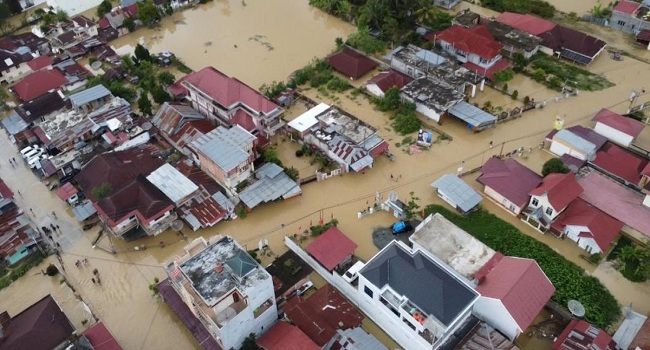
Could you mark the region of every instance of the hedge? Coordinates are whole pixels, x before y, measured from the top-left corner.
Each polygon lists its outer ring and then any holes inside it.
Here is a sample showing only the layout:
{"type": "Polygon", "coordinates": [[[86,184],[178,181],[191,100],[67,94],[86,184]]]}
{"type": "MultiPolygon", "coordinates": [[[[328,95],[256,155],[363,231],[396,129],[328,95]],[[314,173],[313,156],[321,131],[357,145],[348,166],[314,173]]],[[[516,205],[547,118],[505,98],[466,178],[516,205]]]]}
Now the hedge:
{"type": "Polygon", "coordinates": [[[551,299],[562,305],[566,305],[569,300],[574,299],[579,301],[584,305],[586,313],[583,319],[599,327],[605,328],[617,320],[621,314],[620,306],[614,297],[597,278],[586,275],[583,269],[556,252],[544,243],[524,234],[515,227],[492,214],[482,209],[465,217],[459,215],[439,205],[430,205],[425,208],[425,214],[439,213],[458,226],[491,248],[508,256],[535,259],[557,290],[551,299]]]}

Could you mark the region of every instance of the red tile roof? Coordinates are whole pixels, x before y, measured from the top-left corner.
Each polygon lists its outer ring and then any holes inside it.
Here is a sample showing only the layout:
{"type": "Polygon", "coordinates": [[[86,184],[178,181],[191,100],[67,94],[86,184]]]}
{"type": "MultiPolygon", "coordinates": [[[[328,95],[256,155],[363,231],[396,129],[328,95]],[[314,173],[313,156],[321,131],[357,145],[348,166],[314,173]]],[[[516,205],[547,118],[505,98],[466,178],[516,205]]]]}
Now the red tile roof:
{"type": "Polygon", "coordinates": [[[161,214],[174,208],[173,203],[167,198],[163,192],[150,182],[142,175],[138,175],[135,179],[116,190],[106,197],[93,204],[100,216],[107,220],[111,226],[118,224],[125,219],[135,215],[142,223],[147,223],[156,218],[161,214]]]}
{"type": "Polygon", "coordinates": [[[492,66],[486,70],[486,69],[475,64],[471,62],[466,62],[461,66],[473,72],[477,72],[478,74],[483,76],[489,79],[493,79],[493,75],[495,72],[504,70],[513,67],[513,64],[509,60],[505,59],[501,59],[492,66]]]}
{"type": "Polygon", "coordinates": [[[102,17],[98,22],[99,27],[103,29],[105,29],[109,27],[111,27],[110,23],[106,17],[102,17]]]}
{"type": "Polygon", "coordinates": [[[636,39],[637,41],[641,41],[650,42],[650,30],[646,29],[642,29],[636,36],[636,39]]]}
{"type": "Polygon", "coordinates": [[[251,115],[246,112],[245,110],[240,108],[236,111],[232,117],[231,121],[233,125],[238,125],[250,132],[256,129],[256,126],[251,115]]]}
{"type": "Polygon", "coordinates": [[[614,5],[613,11],[616,11],[628,14],[634,14],[639,7],[641,7],[641,4],[637,2],[622,0],[617,3],[615,7],[614,5]]]}
{"type": "Polygon", "coordinates": [[[389,149],[389,143],[384,140],[383,139],[380,143],[370,150],[369,155],[370,153],[371,157],[376,158],[389,149]]]}
{"type": "Polygon", "coordinates": [[[573,319],[553,344],[553,350],[579,350],[596,348],[602,350],[616,350],[618,347],[609,334],[585,321],[573,319]]]}
{"type": "Polygon", "coordinates": [[[620,232],[624,224],[589,204],[582,199],[578,198],[570,204],[568,208],[562,213],[558,217],[551,227],[559,232],[563,231],[566,226],[586,226],[590,231],[586,236],[594,239],[602,251],[606,252],[614,240],[620,232]]]}
{"type": "Polygon", "coordinates": [[[348,256],[352,255],[357,246],[352,240],[351,240],[335,226],[332,226],[313,241],[307,246],[306,250],[310,254],[320,263],[326,268],[331,271],[348,256]]]}
{"type": "Polygon", "coordinates": [[[481,168],[482,175],[476,180],[480,183],[491,188],[517,206],[521,208],[525,207],[529,200],[529,193],[542,182],[542,177],[522,164],[511,158],[503,160],[492,156],[481,168]]]}
{"type": "Polygon", "coordinates": [[[530,192],[530,195],[541,196],[546,193],[547,196],[550,203],[556,211],[560,211],[565,208],[583,192],[582,188],[577,182],[573,173],[561,174],[557,173],[553,173],[548,175],[542,180],[542,184],[530,192]]]}
{"type": "Polygon", "coordinates": [[[555,291],[554,286],[534,260],[514,257],[503,257],[498,262],[478,285],[475,289],[483,296],[500,300],[523,332],[527,329],[549,300],[555,291]]]}
{"type": "Polygon", "coordinates": [[[554,28],[557,24],[529,14],[521,14],[509,12],[504,12],[496,18],[496,21],[505,24],[533,35],[537,36],[554,28]]]}
{"type": "Polygon", "coordinates": [[[466,52],[475,54],[482,58],[490,60],[499,55],[503,45],[496,41],[484,26],[478,26],[468,29],[458,25],[453,25],[437,35],[436,40],[440,41],[444,41],[451,44],[456,48],[466,52]]]}
{"type": "Polygon", "coordinates": [[[49,70],[43,70],[35,72],[27,76],[13,86],[12,89],[21,101],[28,101],[37,97],[51,90],[57,89],[68,82],[61,71],[57,69],[51,69],[49,70]]]}
{"type": "Polygon", "coordinates": [[[352,305],[331,285],[327,284],[306,299],[299,297],[290,298],[283,307],[284,311],[291,321],[295,324],[319,346],[323,346],[336,334],[336,330],[340,328],[344,329],[353,328],[359,326],[365,317],[352,305]],[[344,325],[342,327],[338,326],[340,322],[344,325]]]}
{"type": "Polygon", "coordinates": [[[642,132],[645,126],[644,124],[638,121],[631,118],[625,117],[610,110],[606,109],[602,109],[594,116],[593,120],[611,127],[624,133],[631,136],[636,137],[642,132]]]}
{"type": "Polygon", "coordinates": [[[138,4],[136,3],[123,8],[123,10],[126,14],[132,18],[137,19],[139,10],[138,4]]]}
{"type": "Polygon", "coordinates": [[[35,71],[39,70],[48,66],[51,66],[53,62],[51,57],[46,55],[42,55],[28,62],[27,65],[34,71],[35,71]]]}
{"type": "Polygon", "coordinates": [[[52,295],[48,295],[20,313],[12,317],[10,322],[4,326],[4,338],[0,339],[0,348],[4,350],[22,350],[26,349],[35,350],[49,350],[55,348],[71,337],[74,330],[69,320],[51,296],[52,295]]]}
{"type": "Polygon", "coordinates": [[[320,350],[321,348],[315,343],[304,333],[297,327],[286,322],[279,321],[259,339],[257,340],[257,344],[264,350],[320,350]]]}
{"type": "Polygon", "coordinates": [[[68,182],[58,189],[57,189],[56,193],[59,198],[64,201],[68,200],[71,197],[77,193],[79,191],[71,184],[73,183],[68,182]]]}
{"type": "Polygon", "coordinates": [[[558,25],[549,31],[539,35],[542,40],[542,45],[550,48],[556,51],[563,49],[569,50],[580,54],[590,58],[593,58],[604,49],[607,44],[604,41],[592,36],[568,27],[558,25]]]}
{"type": "Polygon", "coordinates": [[[179,131],[169,137],[176,143],[177,148],[182,148],[197,138],[208,133],[216,128],[209,120],[196,120],[187,122],[181,127],[179,131]]]}
{"type": "Polygon", "coordinates": [[[223,73],[212,67],[206,67],[199,71],[193,72],[182,78],[182,83],[186,88],[189,84],[199,90],[227,109],[235,108],[237,104],[243,104],[252,110],[259,113],[270,113],[280,107],[274,103],[259,92],[235,78],[229,77],[223,73]]]}
{"type": "Polygon", "coordinates": [[[349,48],[344,48],[344,49],[327,57],[327,63],[338,72],[354,80],[358,79],[375,68],[378,64],[373,60],[349,48]]]}
{"type": "Polygon", "coordinates": [[[641,175],[650,176],[650,163],[646,165],[641,172],[641,175]]]}
{"type": "Polygon", "coordinates": [[[648,165],[649,161],[615,144],[608,142],[596,153],[596,158],[591,162],[594,164],[610,173],[615,175],[630,183],[637,184],[645,167],[648,165]]]}
{"type": "Polygon", "coordinates": [[[118,343],[110,332],[102,322],[99,322],[94,325],[82,333],[88,339],[92,346],[94,350],[122,350],[122,347],[118,343]]]}
{"type": "Polygon", "coordinates": [[[11,190],[1,178],[0,181],[0,196],[3,198],[13,198],[14,194],[11,190]]]}
{"type": "Polygon", "coordinates": [[[400,72],[391,69],[380,73],[371,79],[365,84],[374,84],[378,86],[381,91],[385,92],[394,87],[400,89],[412,81],[413,81],[413,78],[400,72]]]}

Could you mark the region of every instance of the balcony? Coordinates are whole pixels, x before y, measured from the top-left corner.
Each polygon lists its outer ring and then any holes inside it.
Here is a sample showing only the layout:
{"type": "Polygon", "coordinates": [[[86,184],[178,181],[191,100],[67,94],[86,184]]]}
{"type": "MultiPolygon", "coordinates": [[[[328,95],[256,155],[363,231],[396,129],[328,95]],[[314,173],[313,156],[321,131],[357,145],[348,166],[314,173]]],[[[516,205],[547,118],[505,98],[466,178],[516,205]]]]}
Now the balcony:
{"type": "Polygon", "coordinates": [[[143,229],[147,232],[148,235],[153,236],[161,233],[170,227],[171,223],[177,219],[178,217],[175,211],[172,211],[166,218],[154,224],[149,226],[143,225],[143,229]]]}
{"type": "Polygon", "coordinates": [[[274,135],[276,131],[277,131],[282,128],[285,124],[283,121],[278,118],[272,124],[266,125],[264,127],[264,132],[270,135],[274,135]]]}

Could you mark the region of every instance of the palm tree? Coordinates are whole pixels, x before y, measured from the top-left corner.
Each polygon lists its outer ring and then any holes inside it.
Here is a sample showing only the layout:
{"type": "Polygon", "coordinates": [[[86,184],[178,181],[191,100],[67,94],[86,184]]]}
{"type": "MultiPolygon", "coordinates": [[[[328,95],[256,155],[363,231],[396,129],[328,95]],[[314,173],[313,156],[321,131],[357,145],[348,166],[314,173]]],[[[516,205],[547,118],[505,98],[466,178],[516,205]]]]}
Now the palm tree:
{"type": "Polygon", "coordinates": [[[359,17],[359,26],[367,26],[373,29],[381,29],[384,23],[384,19],[389,12],[384,1],[382,0],[368,0],[362,10],[359,17]]]}
{"type": "Polygon", "coordinates": [[[427,25],[431,23],[436,20],[438,15],[440,11],[433,3],[429,3],[429,4],[419,8],[414,13],[416,17],[416,22],[419,24],[427,25]]]}

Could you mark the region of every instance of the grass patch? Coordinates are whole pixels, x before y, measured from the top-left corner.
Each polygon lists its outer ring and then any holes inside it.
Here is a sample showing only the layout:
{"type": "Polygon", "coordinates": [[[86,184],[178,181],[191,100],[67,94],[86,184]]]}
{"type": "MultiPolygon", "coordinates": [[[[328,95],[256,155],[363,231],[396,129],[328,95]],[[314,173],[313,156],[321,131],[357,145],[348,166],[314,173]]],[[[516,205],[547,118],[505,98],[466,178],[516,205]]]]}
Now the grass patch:
{"type": "Polygon", "coordinates": [[[40,264],[44,260],[44,256],[40,253],[34,253],[34,254],[26,258],[15,266],[9,267],[9,273],[0,278],[0,290],[8,286],[13,282],[24,275],[32,268],[40,264]]]}
{"type": "Polygon", "coordinates": [[[479,240],[493,249],[506,255],[511,256],[535,259],[545,273],[555,286],[556,291],[552,299],[562,305],[566,305],[569,300],[574,299],[580,301],[586,308],[585,320],[602,328],[606,328],[619,318],[621,312],[618,302],[597,278],[586,275],[583,269],[556,252],[548,246],[521,232],[515,227],[492,214],[482,209],[465,217],[456,214],[441,206],[435,205],[430,205],[425,208],[426,215],[437,212],[441,214],[479,240]]]}
{"type": "Polygon", "coordinates": [[[614,84],[605,78],[569,63],[547,55],[541,54],[534,56],[530,68],[523,72],[533,79],[549,88],[557,91],[561,91],[565,85],[583,91],[599,91],[614,86],[614,84]]]}

